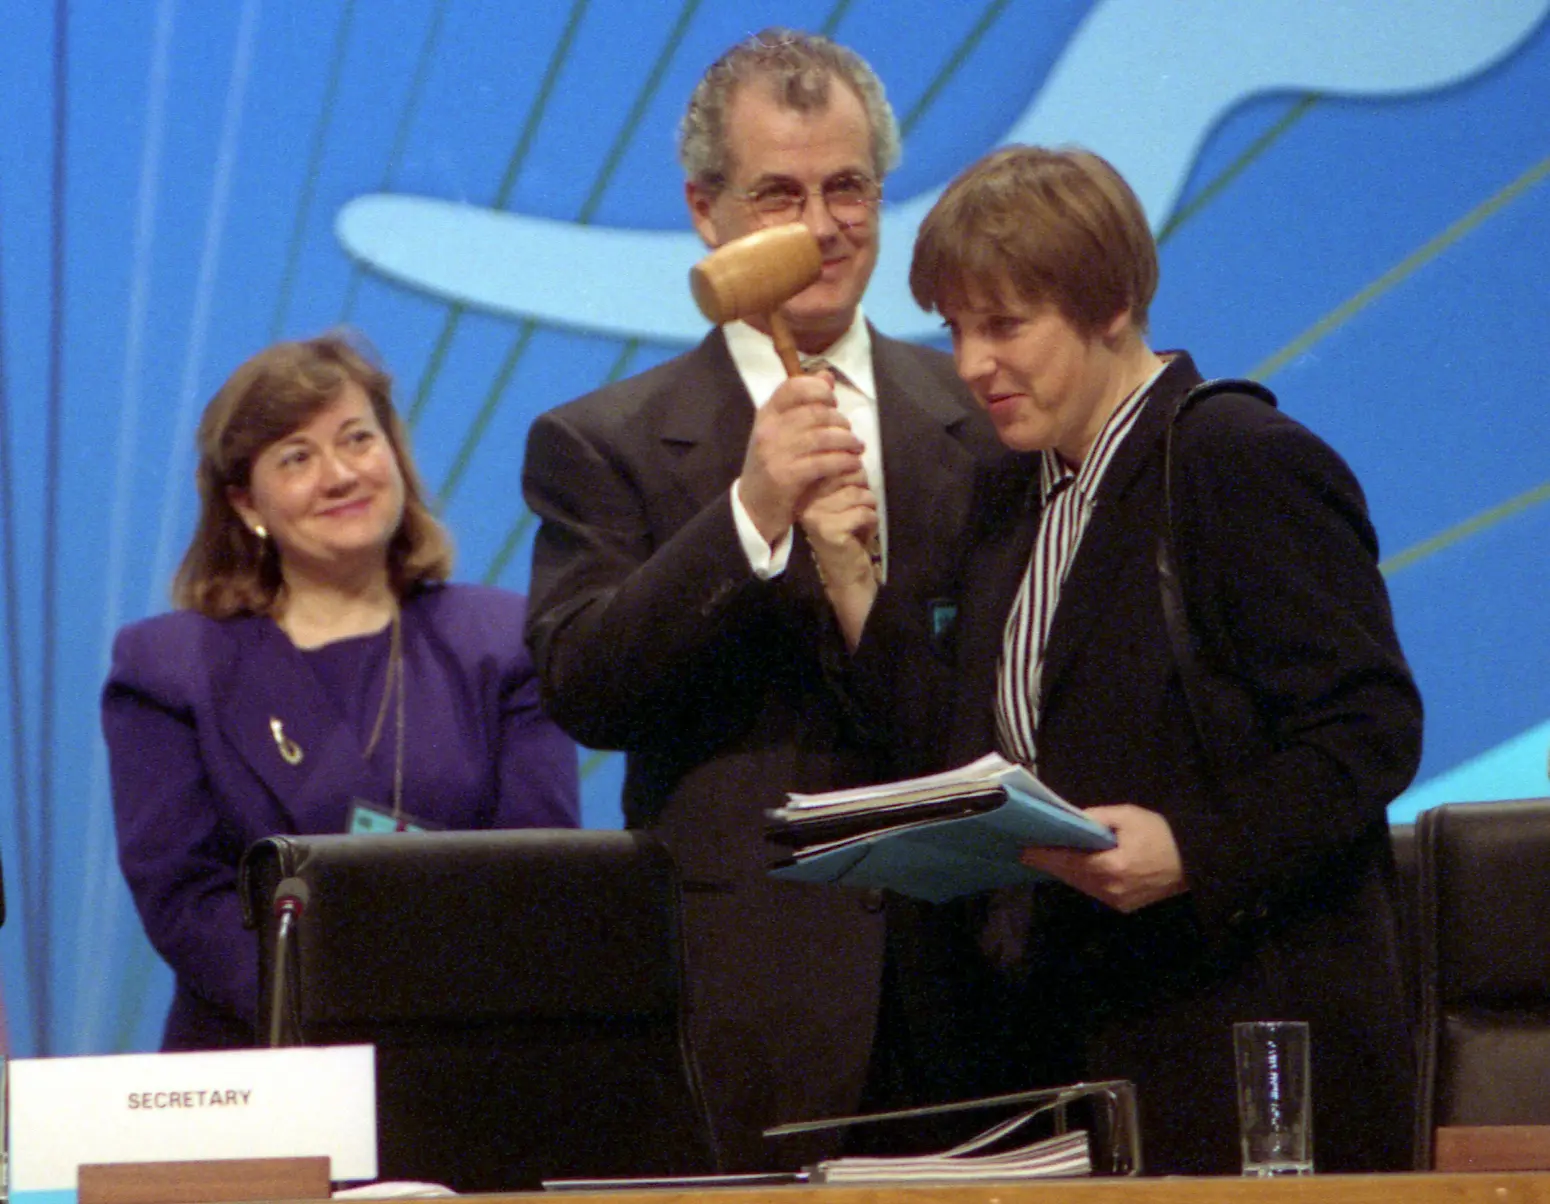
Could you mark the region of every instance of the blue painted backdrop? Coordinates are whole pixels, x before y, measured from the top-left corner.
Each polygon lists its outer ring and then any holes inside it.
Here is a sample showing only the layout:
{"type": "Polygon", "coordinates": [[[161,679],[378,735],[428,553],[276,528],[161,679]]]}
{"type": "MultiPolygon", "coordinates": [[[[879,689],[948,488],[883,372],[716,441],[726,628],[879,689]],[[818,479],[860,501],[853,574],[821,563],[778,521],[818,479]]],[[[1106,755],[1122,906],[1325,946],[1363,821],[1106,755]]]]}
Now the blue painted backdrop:
{"type": "MultiPolygon", "coordinates": [[[[95,700],[116,626],[160,609],[193,515],[191,432],[204,401],[237,362],[268,341],[349,321],[369,334],[397,375],[419,457],[460,545],[459,576],[525,588],[531,524],[516,490],[525,430],[535,414],[613,377],[648,367],[698,335],[682,273],[694,262],[673,155],[674,124],[695,77],[726,44],[775,21],[830,32],[866,54],[883,76],[906,131],[906,162],[888,184],[884,260],[867,309],[885,330],[936,338],[898,284],[914,226],[935,191],[970,160],[1006,139],[1088,143],[1135,180],[1162,241],[1163,285],[1152,316],[1156,346],[1188,346],[1208,374],[1257,374],[1352,461],[1370,493],[1402,633],[1428,703],[1427,751],[1418,786],[1394,807],[1396,819],[1443,799],[1549,794],[1550,424],[1543,401],[1550,269],[1550,0],[1422,0],[1310,5],[1301,0],[980,0],[951,4],[919,0],[572,0],[547,4],[486,0],[13,1],[0,9],[0,514],[0,831],[11,916],[0,936],[0,984],[9,1049],[18,1053],[98,1052],[154,1045],[169,978],[145,942],[116,868],[95,700]]],[[[588,824],[618,823],[619,758],[585,759],[588,824]]]]}

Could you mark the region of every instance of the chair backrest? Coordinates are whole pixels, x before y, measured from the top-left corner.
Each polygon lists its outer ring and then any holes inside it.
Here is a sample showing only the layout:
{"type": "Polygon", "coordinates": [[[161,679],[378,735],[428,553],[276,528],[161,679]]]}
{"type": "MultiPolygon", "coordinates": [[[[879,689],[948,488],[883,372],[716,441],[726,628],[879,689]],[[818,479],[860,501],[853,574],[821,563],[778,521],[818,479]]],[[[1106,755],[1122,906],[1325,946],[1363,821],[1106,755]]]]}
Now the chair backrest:
{"type": "Polygon", "coordinates": [[[1395,898],[1400,946],[1401,971],[1406,990],[1406,1002],[1411,1011],[1409,1018],[1413,1025],[1419,1022],[1421,1007],[1419,976],[1420,955],[1418,929],[1419,905],[1419,855],[1414,824],[1390,824],[1390,836],[1396,870],[1395,898]]]}
{"type": "MultiPolygon", "coordinates": [[[[267,918],[277,883],[292,876],[306,882],[310,901],[297,923],[287,976],[287,1042],[312,1044],[371,1043],[376,1046],[380,1178],[440,1181],[462,1192],[527,1190],[550,1178],[704,1173],[716,1169],[708,1120],[685,1036],[678,878],[662,845],[642,833],[533,830],[370,836],[274,837],[252,846],[243,864],[243,892],[252,914],[267,918]]],[[[261,924],[260,1033],[268,1033],[275,925],[261,924]]]]}
{"type": "Polygon", "coordinates": [[[1417,1136],[1419,1166],[1433,1166],[1435,1130],[1442,1127],[1550,1124],[1550,798],[1489,803],[1448,804],[1423,813],[1418,821],[1421,980],[1422,990],[1420,1129],[1417,1136]]]}

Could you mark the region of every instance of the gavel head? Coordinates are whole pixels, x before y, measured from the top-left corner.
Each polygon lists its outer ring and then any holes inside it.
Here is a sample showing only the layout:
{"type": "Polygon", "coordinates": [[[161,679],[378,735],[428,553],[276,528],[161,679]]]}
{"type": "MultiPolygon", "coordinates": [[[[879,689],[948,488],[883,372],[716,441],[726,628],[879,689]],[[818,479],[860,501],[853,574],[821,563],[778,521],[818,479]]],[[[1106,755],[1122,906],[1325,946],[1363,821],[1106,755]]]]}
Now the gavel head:
{"type": "Polygon", "coordinates": [[[722,245],[699,262],[690,272],[691,291],[698,306],[707,319],[716,324],[771,313],[818,279],[822,269],[822,257],[817,238],[803,222],[792,223],[760,230],[722,245]]]}

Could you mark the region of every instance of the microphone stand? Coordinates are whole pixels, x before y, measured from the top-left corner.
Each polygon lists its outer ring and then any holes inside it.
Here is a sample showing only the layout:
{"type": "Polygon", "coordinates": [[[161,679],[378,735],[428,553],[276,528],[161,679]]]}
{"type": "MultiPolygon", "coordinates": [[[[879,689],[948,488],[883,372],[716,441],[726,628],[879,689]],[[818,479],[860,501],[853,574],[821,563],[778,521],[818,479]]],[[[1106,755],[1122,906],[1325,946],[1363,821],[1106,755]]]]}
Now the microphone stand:
{"type": "Polygon", "coordinates": [[[309,890],[305,881],[290,876],[279,883],[275,890],[273,910],[278,919],[270,1005],[269,1047],[276,1048],[281,1046],[286,994],[287,957],[292,938],[292,930],[295,921],[305,910],[309,900],[309,890]]]}

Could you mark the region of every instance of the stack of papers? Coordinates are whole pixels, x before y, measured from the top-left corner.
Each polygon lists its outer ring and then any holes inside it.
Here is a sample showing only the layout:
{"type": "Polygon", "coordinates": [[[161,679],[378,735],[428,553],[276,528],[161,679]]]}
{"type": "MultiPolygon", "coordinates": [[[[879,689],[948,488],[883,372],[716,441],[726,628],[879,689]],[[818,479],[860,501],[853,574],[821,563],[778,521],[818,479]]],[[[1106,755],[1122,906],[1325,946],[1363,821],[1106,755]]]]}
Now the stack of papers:
{"type": "Polygon", "coordinates": [[[1059,797],[1024,768],[992,753],[956,770],[877,786],[813,794],[789,794],[787,805],[770,812],[770,839],[794,848],[791,856],[772,867],[771,874],[780,879],[888,889],[933,903],[993,888],[1025,885],[1041,876],[1018,861],[1022,848],[1039,845],[1098,850],[1114,847],[1114,833],[1059,797]]]}
{"type": "Polygon", "coordinates": [[[809,1175],[805,1172],[758,1172],[678,1176],[656,1176],[629,1178],[586,1178],[543,1180],[540,1184],[545,1191],[594,1193],[630,1190],[659,1190],[668,1189],[697,1191],[708,1188],[740,1187],[745,1188],[796,1185],[809,1182],[809,1175]]]}
{"type": "Polygon", "coordinates": [[[818,1163],[810,1177],[811,1182],[830,1184],[872,1182],[929,1181],[967,1182],[1090,1175],[1092,1171],[1088,1133],[1080,1130],[1051,1137],[999,1153],[988,1152],[1044,1108],[1025,1112],[940,1155],[891,1157],[849,1157],[818,1163]]]}
{"type": "Polygon", "coordinates": [[[811,1182],[851,1182],[929,1179],[971,1181],[1076,1175],[1136,1176],[1143,1170],[1134,1084],[1125,1079],[1077,1083],[884,1112],[782,1123],[764,1131],[769,1138],[879,1124],[886,1125],[987,1109],[1017,1109],[1010,1117],[946,1153],[897,1157],[850,1157],[823,1162],[810,1169],[811,1182]],[[1083,1101],[1092,1104],[1091,1130],[1066,1133],[1066,1106],[1083,1101]],[[1034,1117],[1046,1118],[1039,1127],[1046,1135],[1043,1140],[1029,1140],[1034,1117]]]}

